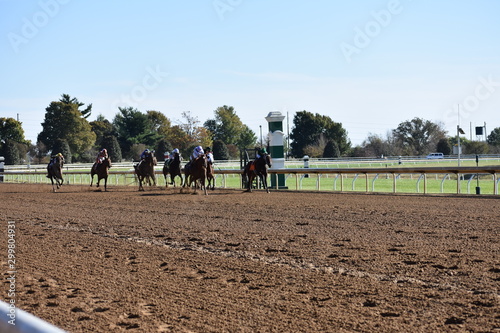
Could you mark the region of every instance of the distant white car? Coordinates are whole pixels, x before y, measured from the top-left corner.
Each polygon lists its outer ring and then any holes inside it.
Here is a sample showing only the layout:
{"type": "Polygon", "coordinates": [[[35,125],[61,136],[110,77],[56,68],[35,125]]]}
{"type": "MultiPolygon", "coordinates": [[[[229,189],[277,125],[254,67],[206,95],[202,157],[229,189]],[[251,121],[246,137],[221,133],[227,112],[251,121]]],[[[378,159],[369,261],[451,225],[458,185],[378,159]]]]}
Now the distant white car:
{"type": "Polygon", "coordinates": [[[444,158],[444,154],[442,153],[432,153],[428,155],[425,157],[428,159],[442,159],[444,158]]]}

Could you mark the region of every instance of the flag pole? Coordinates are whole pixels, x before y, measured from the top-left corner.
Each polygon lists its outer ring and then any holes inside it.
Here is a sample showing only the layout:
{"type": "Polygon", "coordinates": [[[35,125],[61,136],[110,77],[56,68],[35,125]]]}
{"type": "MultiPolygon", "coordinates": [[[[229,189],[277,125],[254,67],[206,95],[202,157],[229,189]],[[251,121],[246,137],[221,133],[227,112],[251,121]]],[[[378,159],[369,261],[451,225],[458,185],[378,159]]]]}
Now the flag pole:
{"type": "Polygon", "coordinates": [[[461,163],[461,154],[460,137],[460,124],[459,107],[459,103],[458,106],[458,117],[457,132],[457,136],[458,154],[458,167],[460,167],[461,163]]]}

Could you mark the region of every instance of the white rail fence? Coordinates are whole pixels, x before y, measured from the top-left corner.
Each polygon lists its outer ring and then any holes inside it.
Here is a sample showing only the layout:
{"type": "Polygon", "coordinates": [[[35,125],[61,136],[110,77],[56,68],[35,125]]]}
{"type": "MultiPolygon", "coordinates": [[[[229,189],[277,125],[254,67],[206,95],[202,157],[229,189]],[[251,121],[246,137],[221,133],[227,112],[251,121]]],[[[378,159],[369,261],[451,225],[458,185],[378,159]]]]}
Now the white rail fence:
{"type": "MultiPolygon", "coordinates": [[[[467,193],[470,193],[470,185],[473,179],[479,180],[479,177],[490,176],[492,181],[491,194],[498,195],[498,173],[500,173],[500,165],[472,167],[396,167],[374,168],[295,168],[269,169],[269,177],[275,177],[275,184],[278,184],[278,174],[285,174],[289,185],[295,183],[295,190],[303,189],[302,182],[307,175],[314,175],[316,179],[316,189],[320,191],[322,176],[334,176],[332,191],[345,191],[354,190],[356,181],[360,178],[364,178],[366,192],[375,192],[375,183],[381,174],[387,178],[392,178],[392,192],[397,194],[398,190],[397,184],[402,175],[409,175],[412,179],[414,175],[418,175],[416,182],[416,192],[420,192],[420,183],[423,182],[423,194],[429,193],[427,183],[429,175],[442,176],[441,187],[442,193],[444,181],[451,179],[450,174],[456,178],[456,193],[462,193],[461,184],[467,180],[467,193]],[[351,188],[345,183],[351,180],[351,188]],[[294,183],[290,178],[295,177],[294,183]],[[351,176],[352,180],[346,177],[351,176]]],[[[0,174],[4,176],[6,182],[48,183],[45,171],[32,169],[24,171],[6,171],[0,174]]],[[[133,170],[110,170],[110,175],[108,181],[108,185],[129,185],[136,184],[136,178],[133,170]]],[[[239,179],[237,188],[241,188],[241,169],[215,169],[215,175],[220,187],[227,188],[227,177],[235,177],[239,179]]],[[[68,184],[90,184],[90,171],[66,170],[63,175],[68,184]]],[[[158,177],[158,185],[166,185],[162,177],[158,177]]],[[[162,175],[162,170],[156,170],[156,175],[162,175]]]]}
{"type": "Polygon", "coordinates": [[[64,333],[66,332],[39,318],[6,302],[0,301],[0,332],[5,333],[64,333]]]}

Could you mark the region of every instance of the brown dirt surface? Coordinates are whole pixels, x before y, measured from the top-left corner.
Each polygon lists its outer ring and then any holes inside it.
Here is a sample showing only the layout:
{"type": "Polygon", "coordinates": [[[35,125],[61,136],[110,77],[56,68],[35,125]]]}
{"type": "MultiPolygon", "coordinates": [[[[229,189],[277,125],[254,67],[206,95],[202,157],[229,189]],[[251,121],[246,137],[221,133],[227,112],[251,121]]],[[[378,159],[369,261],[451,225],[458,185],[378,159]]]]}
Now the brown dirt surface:
{"type": "Polygon", "coordinates": [[[326,193],[281,191],[245,193],[241,191],[217,189],[208,195],[180,193],[179,189],[149,188],[139,193],[135,187],[110,187],[110,192],[101,192],[87,186],[64,186],[55,194],[48,185],[0,184],[3,241],[0,241],[3,275],[7,276],[7,223],[14,220],[16,228],[16,305],[70,332],[436,332],[500,332],[500,261],[500,197],[479,196],[441,196],[326,193]]]}

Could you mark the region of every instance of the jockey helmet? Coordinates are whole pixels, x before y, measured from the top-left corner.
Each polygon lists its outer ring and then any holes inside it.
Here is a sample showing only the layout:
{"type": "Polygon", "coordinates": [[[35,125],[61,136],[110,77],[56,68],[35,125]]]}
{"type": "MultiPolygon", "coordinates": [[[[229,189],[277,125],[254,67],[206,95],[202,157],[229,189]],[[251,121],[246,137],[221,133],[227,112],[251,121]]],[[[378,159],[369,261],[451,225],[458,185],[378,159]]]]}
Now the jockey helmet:
{"type": "Polygon", "coordinates": [[[203,151],[203,148],[200,146],[198,146],[194,149],[199,152],[203,151]]]}
{"type": "Polygon", "coordinates": [[[172,153],[176,154],[174,153],[179,153],[179,149],[177,148],[175,148],[172,152],[172,153]]]}
{"type": "Polygon", "coordinates": [[[262,148],[259,152],[261,154],[267,154],[267,152],[266,148],[262,148]]]}
{"type": "Polygon", "coordinates": [[[211,150],[211,148],[210,147],[206,147],[205,150],[206,152],[210,152],[211,150]]]}

